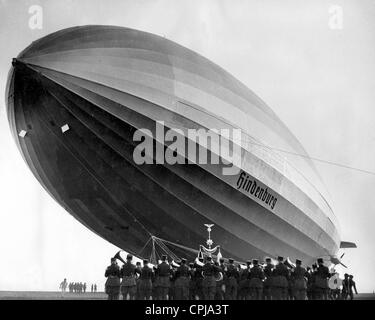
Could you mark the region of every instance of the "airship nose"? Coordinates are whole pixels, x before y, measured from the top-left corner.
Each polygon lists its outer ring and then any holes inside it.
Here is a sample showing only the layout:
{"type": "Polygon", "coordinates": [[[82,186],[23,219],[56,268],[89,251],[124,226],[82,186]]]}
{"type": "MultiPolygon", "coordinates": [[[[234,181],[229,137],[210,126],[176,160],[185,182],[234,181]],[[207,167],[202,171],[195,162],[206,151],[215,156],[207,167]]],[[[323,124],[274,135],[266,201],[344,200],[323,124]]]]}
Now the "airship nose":
{"type": "Polygon", "coordinates": [[[12,61],[12,66],[15,68],[24,67],[25,65],[25,63],[21,60],[17,58],[13,58],[12,61]]]}

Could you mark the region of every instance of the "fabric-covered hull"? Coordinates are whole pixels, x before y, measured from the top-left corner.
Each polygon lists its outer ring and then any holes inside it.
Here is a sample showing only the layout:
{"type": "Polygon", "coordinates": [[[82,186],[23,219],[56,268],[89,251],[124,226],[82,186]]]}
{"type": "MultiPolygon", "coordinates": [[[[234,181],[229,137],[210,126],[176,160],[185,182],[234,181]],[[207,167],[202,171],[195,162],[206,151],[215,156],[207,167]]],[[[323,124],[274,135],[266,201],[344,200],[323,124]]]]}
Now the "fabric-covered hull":
{"type": "MultiPolygon", "coordinates": [[[[191,248],[196,248],[205,241],[204,223],[215,223],[212,235],[214,242],[222,246],[222,255],[244,261],[250,258],[283,255],[310,263],[317,257],[329,257],[336,254],[340,238],[335,219],[327,202],[315,186],[290,167],[281,169],[276,155],[256,147],[251,140],[257,132],[262,132],[264,142],[276,143],[282,140],[294,150],[299,148],[279,120],[253,96],[221,69],[190,51],[159,37],[123,28],[91,26],[67,29],[43,38],[22,52],[14,63],[8,79],[8,117],[13,134],[25,160],[41,184],[66,210],[87,227],[112,243],[136,255],[145,257],[149,255],[149,249],[144,247],[151,235],[191,248]],[[239,186],[240,175],[226,176],[221,174],[222,165],[175,164],[136,165],[132,156],[137,142],[132,141],[135,130],[145,128],[155,132],[155,121],[165,121],[166,128],[242,128],[246,135],[242,148],[243,170],[249,178],[278,199],[274,208],[239,186]],[[251,103],[248,121],[254,119],[252,132],[242,120],[238,104],[246,111],[246,103],[251,103]],[[70,129],[63,133],[61,127],[67,124],[70,129]],[[21,130],[27,132],[25,138],[18,135],[21,130]]],[[[170,248],[179,255],[193,258],[193,254],[175,247],[170,248]]],[[[307,176],[312,176],[314,171],[310,167],[307,176]]],[[[300,165],[299,171],[307,167],[300,165]]]]}

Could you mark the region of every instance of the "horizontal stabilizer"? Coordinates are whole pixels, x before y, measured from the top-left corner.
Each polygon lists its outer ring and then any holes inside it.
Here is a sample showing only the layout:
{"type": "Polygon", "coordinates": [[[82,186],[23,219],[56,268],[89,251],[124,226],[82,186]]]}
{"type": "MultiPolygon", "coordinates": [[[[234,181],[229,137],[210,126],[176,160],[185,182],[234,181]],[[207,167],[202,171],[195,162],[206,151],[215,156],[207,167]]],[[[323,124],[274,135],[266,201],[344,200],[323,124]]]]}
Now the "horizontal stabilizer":
{"type": "Polygon", "coordinates": [[[357,245],[354,243],[353,242],[341,241],[340,246],[340,248],[357,248],[357,245]]]}

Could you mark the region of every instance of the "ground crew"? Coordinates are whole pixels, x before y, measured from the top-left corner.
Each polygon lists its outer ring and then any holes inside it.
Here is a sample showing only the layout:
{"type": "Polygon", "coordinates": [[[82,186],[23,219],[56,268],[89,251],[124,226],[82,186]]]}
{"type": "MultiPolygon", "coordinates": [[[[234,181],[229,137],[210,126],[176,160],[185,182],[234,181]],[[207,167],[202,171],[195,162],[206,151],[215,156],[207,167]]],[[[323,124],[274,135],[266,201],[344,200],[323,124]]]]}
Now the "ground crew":
{"type": "Polygon", "coordinates": [[[333,269],[330,274],[330,277],[328,282],[329,288],[329,300],[339,300],[341,296],[341,292],[340,288],[342,284],[338,273],[336,273],[335,269],[333,269]]]}
{"type": "Polygon", "coordinates": [[[272,274],[273,278],[273,291],[272,295],[274,300],[287,300],[288,288],[289,271],[287,267],[283,262],[283,257],[279,256],[278,259],[278,263],[275,267],[272,274]]]}
{"type": "Polygon", "coordinates": [[[65,292],[68,285],[68,283],[65,277],[64,279],[60,284],[59,288],[61,289],[62,293],[63,293],[65,292]]]}
{"type": "Polygon", "coordinates": [[[142,268],[141,266],[141,262],[137,261],[139,262],[136,262],[136,267],[137,271],[136,276],[136,300],[140,300],[141,299],[140,296],[140,291],[139,287],[140,281],[140,276],[142,268]]]}
{"type": "Polygon", "coordinates": [[[171,268],[170,283],[170,287],[168,293],[168,299],[171,300],[176,300],[175,293],[175,286],[176,276],[177,266],[174,266],[171,262],[171,268]]]}
{"type": "Polygon", "coordinates": [[[350,286],[349,276],[346,272],[344,275],[344,279],[342,283],[343,286],[341,295],[341,299],[346,301],[349,294],[350,286]]]}
{"type": "Polygon", "coordinates": [[[139,285],[140,297],[141,300],[148,300],[151,298],[152,294],[152,281],[154,278],[154,273],[152,269],[148,266],[148,260],[146,259],[144,260],[143,261],[143,268],[141,269],[139,285]]]}
{"type": "Polygon", "coordinates": [[[289,263],[288,259],[285,259],[284,264],[287,268],[289,276],[287,279],[288,280],[288,284],[286,298],[288,300],[292,300],[294,299],[293,294],[293,289],[294,285],[293,282],[293,278],[290,276],[292,271],[294,267],[294,266],[289,263]]]}
{"type": "Polygon", "coordinates": [[[154,275],[154,276],[152,280],[152,298],[153,300],[157,300],[161,298],[159,298],[160,293],[159,286],[159,278],[156,271],[157,271],[157,266],[153,266],[152,271],[153,269],[154,275]]]}
{"type": "Polygon", "coordinates": [[[353,300],[353,288],[355,293],[356,295],[358,294],[355,282],[353,279],[353,275],[349,275],[349,292],[350,300],[353,300]]]}
{"type": "Polygon", "coordinates": [[[107,279],[105,285],[105,291],[107,295],[108,293],[108,300],[117,300],[119,299],[120,289],[120,269],[116,261],[116,258],[111,258],[111,265],[107,267],[106,271],[105,272],[105,276],[107,279]]]}
{"type": "Polygon", "coordinates": [[[212,257],[209,255],[206,259],[206,263],[205,264],[202,268],[203,280],[202,282],[203,294],[205,300],[214,300],[216,291],[216,280],[215,275],[217,275],[220,271],[219,267],[214,265],[212,261],[212,257]]]}
{"type": "Polygon", "coordinates": [[[307,267],[306,269],[307,271],[305,277],[306,275],[307,283],[307,288],[306,293],[308,301],[309,300],[313,300],[313,278],[312,271],[310,267],[307,267]]]}
{"type": "MultiPolygon", "coordinates": [[[[194,274],[195,295],[199,300],[203,300],[204,299],[202,283],[203,283],[202,266],[196,263],[194,266],[195,271],[194,274]]],[[[203,263],[203,259],[201,258],[199,258],[199,262],[202,263],[203,263]]]]}
{"type": "Polygon", "coordinates": [[[189,268],[186,264],[186,259],[182,258],[184,259],[181,259],[181,264],[177,269],[175,273],[174,292],[175,300],[189,300],[189,291],[190,277],[189,268]]]}
{"type": "Polygon", "coordinates": [[[305,300],[306,298],[306,292],[307,286],[306,273],[307,273],[306,269],[301,266],[302,262],[301,260],[297,259],[296,260],[296,266],[293,271],[291,275],[291,277],[293,280],[293,286],[292,290],[293,292],[293,296],[295,300],[305,300]]]}
{"type": "Polygon", "coordinates": [[[318,264],[318,268],[315,275],[315,279],[316,299],[319,300],[327,300],[328,298],[328,291],[329,287],[328,286],[328,280],[330,276],[329,270],[328,267],[324,266],[322,257],[317,260],[318,264]]]}
{"type": "Polygon", "coordinates": [[[250,285],[249,287],[250,280],[249,275],[250,271],[251,261],[247,261],[246,263],[247,267],[246,269],[242,269],[240,272],[239,276],[238,295],[239,300],[250,300],[251,296],[250,295],[250,285]]]}
{"type": "Polygon", "coordinates": [[[189,284],[189,300],[195,300],[196,298],[196,294],[195,277],[195,272],[194,263],[189,263],[189,279],[190,277],[189,284]]]}
{"type": "Polygon", "coordinates": [[[271,258],[266,258],[266,265],[264,268],[265,279],[263,285],[263,296],[264,300],[272,300],[272,272],[274,268],[274,266],[272,263],[271,258]]]}
{"type": "Polygon", "coordinates": [[[215,300],[224,300],[225,291],[226,271],[226,267],[224,263],[224,259],[221,258],[219,261],[219,266],[218,264],[219,270],[220,274],[221,272],[222,278],[222,279],[218,281],[216,281],[216,289],[215,300]]]}
{"type": "Polygon", "coordinates": [[[237,298],[238,282],[237,282],[239,278],[239,272],[234,264],[234,259],[230,258],[229,260],[229,264],[227,268],[226,276],[227,280],[226,285],[226,290],[225,294],[226,300],[236,300],[237,298]]]}
{"type": "Polygon", "coordinates": [[[259,264],[257,259],[253,259],[253,266],[250,270],[248,277],[250,279],[249,286],[250,295],[252,300],[260,300],[262,299],[263,289],[263,281],[265,277],[264,273],[259,264]]]}
{"type": "Polygon", "coordinates": [[[135,300],[137,291],[136,280],[136,274],[140,272],[132,262],[133,258],[131,254],[128,254],[126,259],[126,263],[122,266],[121,271],[122,282],[121,283],[121,291],[123,300],[127,300],[127,296],[129,295],[129,300],[135,300]]]}
{"type": "Polygon", "coordinates": [[[316,264],[312,264],[312,274],[311,272],[312,280],[312,299],[315,300],[316,300],[317,295],[316,278],[317,270],[317,266],[316,264]]]}
{"type": "Polygon", "coordinates": [[[170,277],[172,274],[172,270],[170,266],[167,262],[167,256],[163,255],[161,259],[162,261],[157,267],[155,274],[155,275],[158,280],[157,285],[158,283],[158,290],[156,291],[157,297],[157,299],[162,300],[167,300],[170,287],[170,277]]]}

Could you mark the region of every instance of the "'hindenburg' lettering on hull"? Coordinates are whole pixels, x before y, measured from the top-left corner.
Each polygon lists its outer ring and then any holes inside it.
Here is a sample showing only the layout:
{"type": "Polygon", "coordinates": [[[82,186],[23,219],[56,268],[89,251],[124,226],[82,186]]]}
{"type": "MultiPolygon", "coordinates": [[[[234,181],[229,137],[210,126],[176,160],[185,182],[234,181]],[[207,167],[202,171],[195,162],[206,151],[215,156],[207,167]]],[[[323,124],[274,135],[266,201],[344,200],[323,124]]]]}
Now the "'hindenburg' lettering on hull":
{"type": "Polygon", "coordinates": [[[271,207],[273,210],[277,201],[277,197],[271,194],[271,193],[266,186],[266,188],[261,187],[259,182],[257,183],[256,179],[250,177],[246,172],[242,171],[241,172],[237,181],[237,189],[241,189],[245,191],[251,195],[259,199],[263,202],[271,207]]]}

